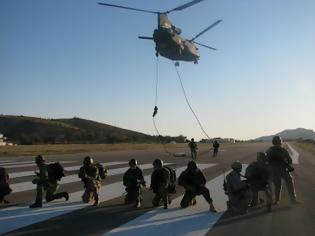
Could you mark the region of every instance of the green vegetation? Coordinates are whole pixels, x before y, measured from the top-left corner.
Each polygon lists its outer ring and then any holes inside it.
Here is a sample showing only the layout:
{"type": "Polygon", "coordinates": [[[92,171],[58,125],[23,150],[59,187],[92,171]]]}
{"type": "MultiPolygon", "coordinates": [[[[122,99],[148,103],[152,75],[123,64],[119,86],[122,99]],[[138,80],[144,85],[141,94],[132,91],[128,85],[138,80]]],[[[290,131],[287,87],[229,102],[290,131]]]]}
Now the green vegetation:
{"type": "MultiPolygon", "coordinates": [[[[22,116],[8,116],[0,115],[0,133],[2,133],[6,136],[8,141],[18,144],[25,145],[50,144],[100,144],[123,143],[158,143],[159,141],[158,137],[145,134],[104,124],[97,122],[78,118],[68,119],[46,119],[22,116]]],[[[168,136],[160,138],[165,142],[175,141],[178,142],[184,142],[186,138],[185,136],[171,137],[168,136]]]]}

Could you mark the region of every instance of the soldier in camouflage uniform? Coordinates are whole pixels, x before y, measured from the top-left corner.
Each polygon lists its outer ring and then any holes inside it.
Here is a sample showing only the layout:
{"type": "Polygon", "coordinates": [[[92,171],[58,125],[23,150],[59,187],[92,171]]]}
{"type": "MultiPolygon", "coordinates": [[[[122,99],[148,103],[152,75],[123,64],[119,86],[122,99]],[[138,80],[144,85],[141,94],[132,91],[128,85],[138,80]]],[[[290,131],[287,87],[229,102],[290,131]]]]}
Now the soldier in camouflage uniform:
{"type": "Polygon", "coordinates": [[[194,138],[192,138],[188,145],[190,149],[191,152],[191,156],[192,160],[196,160],[197,156],[197,151],[198,147],[197,149],[197,144],[194,140],[194,138]]]}
{"type": "Polygon", "coordinates": [[[153,206],[159,206],[161,202],[162,201],[164,205],[164,209],[168,209],[168,204],[170,204],[170,200],[169,196],[168,187],[170,183],[170,173],[168,169],[164,167],[163,166],[163,161],[160,159],[156,159],[153,163],[154,170],[151,176],[151,185],[150,189],[152,189],[155,194],[155,195],[152,201],[153,206]]]}
{"type": "Polygon", "coordinates": [[[82,194],[82,199],[84,203],[89,203],[89,202],[94,200],[94,202],[93,206],[98,206],[99,202],[99,197],[98,190],[100,189],[101,185],[101,178],[99,174],[99,170],[91,157],[88,156],[84,158],[83,165],[80,169],[78,174],[84,184],[85,191],[83,195],[82,194]]]}
{"type": "Polygon", "coordinates": [[[195,205],[196,201],[195,197],[198,195],[202,195],[209,204],[210,208],[210,211],[215,212],[216,212],[215,208],[213,204],[213,200],[211,199],[209,189],[205,186],[206,182],[206,179],[204,175],[200,169],[199,169],[194,161],[190,161],[187,166],[187,169],[182,172],[178,180],[178,184],[184,187],[185,189],[185,193],[182,200],[180,204],[182,208],[186,208],[190,205],[195,205]]]}
{"type": "Polygon", "coordinates": [[[9,186],[8,180],[9,182],[9,176],[4,167],[0,167],[0,205],[3,201],[3,203],[7,204],[10,202],[5,199],[5,196],[11,193],[12,191],[12,190],[9,186]]]}
{"type": "Polygon", "coordinates": [[[129,162],[130,167],[123,176],[123,185],[127,187],[126,188],[127,194],[125,198],[125,204],[135,203],[136,207],[141,207],[142,195],[141,196],[142,191],[141,190],[142,186],[145,186],[145,183],[142,170],[137,166],[137,160],[133,159],[132,158],[129,162]]]}
{"type": "MultiPolygon", "coordinates": [[[[263,152],[258,152],[257,155],[257,161],[250,163],[246,169],[245,176],[250,186],[250,188],[253,194],[253,197],[251,205],[254,206],[252,207],[257,206],[258,202],[258,192],[262,190],[265,194],[267,203],[267,210],[271,212],[272,196],[272,192],[270,184],[271,172],[268,165],[266,154],[263,152]]],[[[263,202],[262,198],[260,201],[263,202]]]]}
{"type": "Polygon", "coordinates": [[[282,178],[286,183],[287,189],[290,196],[291,204],[296,204],[300,203],[296,199],[296,195],[293,178],[290,172],[294,170],[290,165],[292,164],[292,160],[287,150],[282,147],[282,139],[278,136],[274,136],[272,140],[273,146],[268,149],[266,153],[267,153],[267,158],[270,164],[272,171],[272,175],[273,181],[275,188],[275,205],[279,204],[280,200],[280,196],[282,185],[282,178]]]}
{"type": "Polygon", "coordinates": [[[63,192],[57,193],[55,192],[59,189],[58,179],[54,178],[54,176],[48,174],[48,165],[45,164],[45,158],[40,155],[38,155],[35,159],[35,161],[39,169],[39,172],[34,172],[37,176],[32,182],[32,183],[37,185],[36,190],[36,199],[34,204],[30,205],[30,208],[35,208],[42,207],[43,193],[45,190],[46,192],[46,200],[47,202],[52,201],[56,199],[65,198],[66,202],[69,198],[69,194],[67,192],[63,192]]]}
{"type": "Polygon", "coordinates": [[[241,180],[241,176],[242,164],[238,161],[236,161],[232,163],[231,168],[232,166],[232,170],[226,177],[226,187],[225,191],[229,198],[228,203],[228,210],[233,211],[239,213],[247,213],[248,208],[251,206],[252,198],[252,193],[250,190],[249,185],[246,180],[241,180]]]}

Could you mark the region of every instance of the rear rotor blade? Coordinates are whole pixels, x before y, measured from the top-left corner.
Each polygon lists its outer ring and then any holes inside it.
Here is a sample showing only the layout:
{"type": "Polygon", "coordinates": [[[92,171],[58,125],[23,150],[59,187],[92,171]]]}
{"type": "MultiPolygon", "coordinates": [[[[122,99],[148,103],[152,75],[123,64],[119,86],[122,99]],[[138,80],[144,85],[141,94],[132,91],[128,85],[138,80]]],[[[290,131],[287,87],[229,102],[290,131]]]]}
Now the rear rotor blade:
{"type": "Polygon", "coordinates": [[[177,7],[171,10],[165,12],[168,13],[175,11],[179,11],[194,5],[200,2],[205,1],[203,0],[196,0],[192,1],[177,7]]]}
{"type": "Polygon", "coordinates": [[[221,22],[223,21],[221,20],[217,20],[217,21],[213,23],[213,24],[209,26],[201,32],[195,36],[195,37],[190,40],[191,41],[193,41],[200,36],[215,26],[221,22]]]}
{"type": "Polygon", "coordinates": [[[100,5],[119,8],[130,10],[141,12],[151,13],[156,14],[160,13],[158,12],[152,11],[140,9],[128,7],[116,5],[104,3],[97,3],[100,5]]]}
{"type": "Polygon", "coordinates": [[[196,44],[207,48],[213,50],[217,50],[217,49],[203,44],[197,42],[193,42],[196,44]]]}

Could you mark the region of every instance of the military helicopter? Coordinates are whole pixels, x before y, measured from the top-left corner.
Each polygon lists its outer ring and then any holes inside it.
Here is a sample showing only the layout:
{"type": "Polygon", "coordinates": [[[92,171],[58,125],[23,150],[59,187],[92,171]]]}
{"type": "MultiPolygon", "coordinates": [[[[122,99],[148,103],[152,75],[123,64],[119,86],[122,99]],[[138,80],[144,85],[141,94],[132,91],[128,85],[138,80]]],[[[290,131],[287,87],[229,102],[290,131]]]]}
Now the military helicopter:
{"type": "Polygon", "coordinates": [[[196,44],[205,47],[209,49],[215,50],[217,49],[194,41],[203,34],[221,22],[223,20],[218,20],[199,33],[191,39],[185,39],[180,36],[181,32],[181,29],[174,26],[168,18],[167,14],[168,14],[174,11],[180,11],[187,8],[205,0],[195,0],[179,6],[170,10],[163,12],[152,11],[123,6],[105,3],[97,3],[100,5],[118,8],[141,12],[149,13],[157,15],[158,23],[158,28],[154,30],[153,37],[139,36],[138,38],[142,39],[153,40],[155,43],[156,56],[160,55],[171,60],[176,61],[191,61],[197,64],[200,57],[199,49],[196,46],[196,44]]]}

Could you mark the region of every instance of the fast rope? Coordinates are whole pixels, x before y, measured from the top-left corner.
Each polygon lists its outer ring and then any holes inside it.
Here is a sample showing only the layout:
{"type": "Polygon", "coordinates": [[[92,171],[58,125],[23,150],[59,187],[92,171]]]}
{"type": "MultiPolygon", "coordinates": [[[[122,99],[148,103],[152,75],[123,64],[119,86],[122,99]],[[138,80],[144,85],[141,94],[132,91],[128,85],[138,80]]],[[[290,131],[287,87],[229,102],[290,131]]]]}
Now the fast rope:
{"type": "Polygon", "coordinates": [[[155,85],[155,103],[153,115],[152,114],[154,128],[158,136],[160,143],[163,147],[165,153],[171,156],[175,156],[175,154],[167,150],[167,148],[161,137],[162,137],[158,129],[156,124],[155,117],[157,115],[158,109],[157,102],[158,104],[158,91],[159,73],[159,59],[157,56],[156,64],[156,68],[155,85]]]}
{"type": "Polygon", "coordinates": [[[180,83],[182,90],[184,96],[187,104],[189,108],[194,116],[201,130],[205,136],[209,139],[210,139],[209,135],[206,132],[198,117],[194,111],[189,101],[184,87],[182,81],[181,77],[177,68],[177,66],[176,62],[174,62],[174,66],[178,77],[178,79],[180,83]]]}

